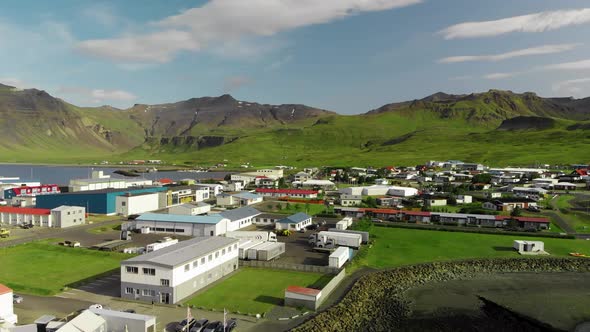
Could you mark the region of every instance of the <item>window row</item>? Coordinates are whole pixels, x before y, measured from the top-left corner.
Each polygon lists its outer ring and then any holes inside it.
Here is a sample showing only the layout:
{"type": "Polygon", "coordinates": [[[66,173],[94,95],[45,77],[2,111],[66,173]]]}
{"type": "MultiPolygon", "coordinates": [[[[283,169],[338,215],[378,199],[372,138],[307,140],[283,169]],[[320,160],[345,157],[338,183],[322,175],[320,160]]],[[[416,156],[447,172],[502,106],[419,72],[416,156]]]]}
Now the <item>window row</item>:
{"type": "Polygon", "coordinates": [[[224,248],[215,252],[214,254],[210,254],[194,261],[192,263],[188,263],[184,265],[184,272],[188,272],[192,269],[196,268],[200,265],[198,264],[203,265],[207,262],[211,262],[213,260],[213,256],[216,259],[229,253],[233,250],[237,250],[237,244],[233,244],[232,246],[228,246],[227,248],[224,248]]]}

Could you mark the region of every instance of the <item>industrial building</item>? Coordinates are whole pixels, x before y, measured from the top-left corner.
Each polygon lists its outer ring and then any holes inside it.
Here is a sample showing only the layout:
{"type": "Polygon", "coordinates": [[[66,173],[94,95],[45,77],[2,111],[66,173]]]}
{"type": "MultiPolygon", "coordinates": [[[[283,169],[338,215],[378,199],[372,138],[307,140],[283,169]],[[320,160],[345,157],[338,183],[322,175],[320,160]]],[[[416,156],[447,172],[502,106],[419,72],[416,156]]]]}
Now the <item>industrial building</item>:
{"type": "Polygon", "coordinates": [[[113,178],[109,175],[104,175],[103,171],[98,171],[92,171],[91,178],[83,179],[71,179],[68,187],[70,192],[89,191],[105,189],[124,189],[134,187],[149,186],[153,184],[152,180],[139,178],[135,179],[123,179],[113,178]]]}
{"type": "Polygon", "coordinates": [[[215,237],[198,237],[152,252],[126,260],[121,263],[121,298],[168,304],[176,303],[188,297],[197,291],[238,269],[238,238],[215,237]]]}
{"type": "Polygon", "coordinates": [[[51,210],[49,209],[12,207],[8,206],[0,206],[0,223],[14,225],[30,224],[39,227],[50,227],[63,228],[86,223],[85,222],[85,210],[83,207],[69,206],[61,206],[51,210]]]}
{"type": "Polygon", "coordinates": [[[149,233],[160,233],[175,234],[187,236],[217,236],[222,235],[231,230],[237,230],[238,228],[227,229],[231,227],[229,219],[225,218],[220,215],[200,216],[167,214],[149,213],[141,214],[141,215],[131,222],[126,224],[125,228],[128,230],[137,229],[144,229],[149,228],[149,233]]]}
{"type": "Polygon", "coordinates": [[[249,226],[253,224],[256,217],[262,213],[256,209],[251,207],[246,206],[240,208],[229,210],[224,211],[218,214],[223,217],[229,219],[231,225],[228,229],[228,231],[232,231],[243,228],[249,226]]]}
{"type": "Polygon", "coordinates": [[[116,197],[115,201],[116,203],[116,213],[123,216],[127,216],[137,214],[158,210],[160,205],[160,193],[156,192],[146,192],[144,193],[134,193],[136,194],[126,193],[116,197]]]}
{"type": "Polygon", "coordinates": [[[79,206],[87,207],[87,213],[112,215],[116,214],[116,197],[129,193],[132,194],[167,191],[168,187],[145,187],[141,188],[116,189],[107,189],[87,191],[62,193],[58,194],[37,196],[37,208],[48,209],[52,209],[62,205],[79,206]]]}
{"type": "Polygon", "coordinates": [[[203,202],[198,202],[194,203],[187,203],[173,206],[168,209],[168,213],[172,214],[187,215],[198,215],[207,214],[211,209],[211,205],[203,202]]]}

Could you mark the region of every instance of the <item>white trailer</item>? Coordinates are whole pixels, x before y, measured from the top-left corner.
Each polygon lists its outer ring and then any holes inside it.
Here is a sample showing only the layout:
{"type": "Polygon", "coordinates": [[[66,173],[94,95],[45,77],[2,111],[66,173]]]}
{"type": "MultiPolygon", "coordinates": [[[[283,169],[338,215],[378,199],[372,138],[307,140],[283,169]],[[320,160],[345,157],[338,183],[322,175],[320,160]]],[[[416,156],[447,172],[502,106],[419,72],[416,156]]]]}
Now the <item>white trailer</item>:
{"type": "Polygon", "coordinates": [[[327,264],[331,267],[337,268],[341,268],[348,260],[350,256],[350,248],[342,246],[336,249],[329,257],[329,264],[327,264]]]}
{"type": "Polygon", "coordinates": [[[257,259],[261,261],[268,261],[273,259],[279,256],[284,253],[285,253],[285,243],[281,242],[268,242],[269,245],[263,248],[258,249],[257,255],[257,259]]]}
{"type": "Polygon", "coordinates": [[[325,247],[346,246],[356,248],[360,248],[362,241],[362,236],[359,234],[355,234],[340,232],[336,232],[322,231],[315,234],[310,235],[309,239],[309,243],[317,247],[325,247]]]}
{"type": "Polygon", "coordinates": [[[336,232],[346,233],[353,234],[358,234],[362,236],[362,243],[365,244],[369,242],[369,232],[364,231],[346,230],[339,230],[335,228],[331,228],[327,231],[336,232]]]}
{"type": "Polygon", "coordinates": [[[146,245],[145,251],[147,253],[161,249],[178,243],[178,239],[172,239],[168,237],[165,238],[155,243],[150,244],[146,245]]]}
{"type": "Polygon", "coordinates": [[[258,245],[259,245],[265,241],[259,241],[245,240],[245,242],[244,243],[240,243],[239,248],[239,259],[246,259],[248,250],[249,249],[258,245]]]}
{"type": "Polygon", "coordinates": [[[336,229],[339,230],[346,230],[348,227],[348,222],[345,220],[341,220],[336,223],[336,229]]]}
{"type": "Polygon", "coordinates": [[[269,242],[264,242],[252,247],[251,247],[248,249],[247,250],[246,256],[248,260],[257,260],[258,256],[258,251],[263,249],[268,246],[269,242]]]}
{"type": "Polygon", "coordinates": [[[241,240],[243,239],[258,240],[268,242],[276,242],[277,238],[276,234],[272,232],[260,231],[231,231],[226,233],[226,236],[229,237],[236,238],[241,240]]]}

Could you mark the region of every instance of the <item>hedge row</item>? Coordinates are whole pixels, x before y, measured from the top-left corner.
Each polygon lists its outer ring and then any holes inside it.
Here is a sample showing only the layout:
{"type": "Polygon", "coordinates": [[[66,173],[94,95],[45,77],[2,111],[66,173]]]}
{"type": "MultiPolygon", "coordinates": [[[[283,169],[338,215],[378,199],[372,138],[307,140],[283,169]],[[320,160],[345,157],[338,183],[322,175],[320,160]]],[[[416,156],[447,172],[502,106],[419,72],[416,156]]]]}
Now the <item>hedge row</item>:
{"type": "Polygon", "coordinates": [[[499,231],[494,228],[483,228],[460,226],[427,225],[417,224],[393,223],[385,224],[375,223],[375,226],[381,227],[400,228],[405,228],[427,230],[431,230],[453,232],[476,233],[484,234],[507,235],[520,236],[553,238],[572,239],[576,239],[574,235],[561,235],[557,233],[529,232],[507,231],[499,231]]]}
{"type": "Polygon", "coordinates": [[[388,331],[393,330],[410,315],[410,303],[404,294],[407,290],[422,284],[432,282],[441,282],[463,278],[471,278],[481,274],[519,272],[590,272],[590,259],[576,258],[538,258],[519,258],[475,259],[452,262],[440,262],[401,267],[396,269],[372,273],[360,278],[340,303],[319,314],[292,330],[297,332],[318,331],[388,331]]]}

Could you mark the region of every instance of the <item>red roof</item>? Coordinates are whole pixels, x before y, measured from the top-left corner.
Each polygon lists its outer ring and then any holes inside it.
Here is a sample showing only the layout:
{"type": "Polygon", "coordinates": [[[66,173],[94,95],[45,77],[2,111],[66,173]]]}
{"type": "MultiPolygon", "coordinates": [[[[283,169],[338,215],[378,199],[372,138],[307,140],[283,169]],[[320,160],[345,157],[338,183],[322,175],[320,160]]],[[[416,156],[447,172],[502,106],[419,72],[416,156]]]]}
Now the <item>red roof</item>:
{"type": "Polygon", "coordinates": [[[0,212],[10,213],[17,214],[40,215],[49,215],[52,211],[48,209],[28,208],[12,207],[7,206],[3,206],[1,207],[0,208],[0,212]]]}
{"type": "Polygon", "coordinates": [[[13,290],[2,284],[0,284],[0,295],[8,294],[9,293],[13,292],[13,290]]]}
{"type": "Polygon", "coordinates": [[[162,184],[169,184],[173,183],[173,180],[168,178],[161,178],[163,179],[159,179],[158,182],[162,184]]]}
{"type": "Polygon", "coordinates": [[[549,220],[545,218],[531,217],[518,217],[500,216],[496,216],[496,220],[508,220],[512,219],[517,220],[523,222],[528,222],[545,223],[549,223],[549,220]]]}
{"type": "Polygon", "coordinates": [[[302,195],[318,194],[318,191],[310,190],[290,189],[277,189],[261,188],[257,188],[255,191],[258,193],[273,193],[289,195],[290,194],[304,194],[302,195]]]}
{"type": "Polygon", "coordinates": [[[431,212],[425,211],[403,211],[403,213],[408,215],[423,216],[431,216],[431,212]]]}
{"type": "Polygon", "coordinates": [[[588,170],[586,169],[580,169],[576,170],[577,173],[582,176],[587,176],[588,174],[588,170]]]}
{"type": "Polygon", "coordinates": [[[321,291],[316,289],[308,288],[297,286],[288,286],[286,290],[288,292],[296,293],[300,294],[313,296],[317,296],[321,291]]]}

